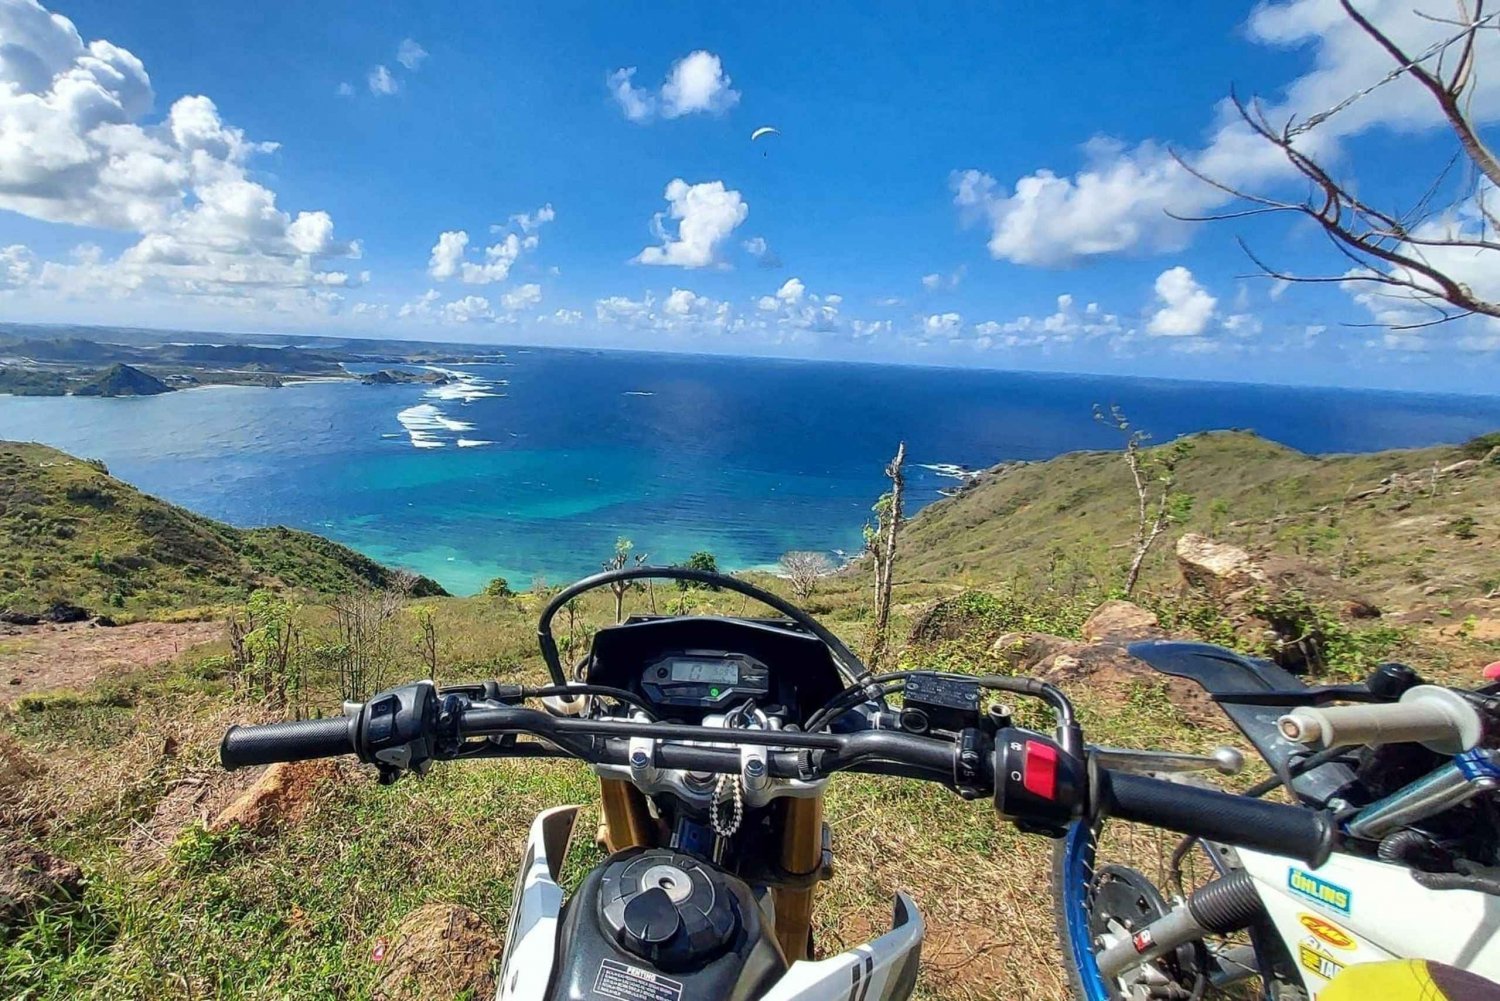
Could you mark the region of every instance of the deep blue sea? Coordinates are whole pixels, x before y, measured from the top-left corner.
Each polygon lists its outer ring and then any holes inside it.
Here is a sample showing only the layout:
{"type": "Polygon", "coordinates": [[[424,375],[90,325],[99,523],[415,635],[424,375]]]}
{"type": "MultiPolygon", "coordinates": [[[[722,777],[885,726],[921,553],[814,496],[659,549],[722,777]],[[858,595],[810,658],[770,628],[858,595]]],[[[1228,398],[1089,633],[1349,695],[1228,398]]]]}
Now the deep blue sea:
{"type": "Polygon", "coordinates": [[[871,503],[886,485],[881,471],[901,438],[908,442],[912,505],[926,504],[956,482],[925,465],[987,466],[1004,460],[1044,458],[1081,448],[1117,446],[1119,438],[1090,419],[1093,403],[1116,403],[1160,441],[1196,430],[1240,427],[1310,452],[1357,451],[1458,441],[1500,427],[1500,397],[1445,396],[638,353],[511,349],[504,364],[451,366],[467,378],[450,386],[307,384],[280,389],[214,388],[132,399],[0,397],[0,438],[39,441],[107,462],[112,472],[152,494],[239,526],[283,524],[327,535],[381,560],[429,574],[457,593],[473,592],[497,574],[524,588],[538,575],[555,584],[597,570],[621,535],[656,562],[670,562],[706,548],[729,569],[771,564],[787,549],[857,550],[871,503]]]}

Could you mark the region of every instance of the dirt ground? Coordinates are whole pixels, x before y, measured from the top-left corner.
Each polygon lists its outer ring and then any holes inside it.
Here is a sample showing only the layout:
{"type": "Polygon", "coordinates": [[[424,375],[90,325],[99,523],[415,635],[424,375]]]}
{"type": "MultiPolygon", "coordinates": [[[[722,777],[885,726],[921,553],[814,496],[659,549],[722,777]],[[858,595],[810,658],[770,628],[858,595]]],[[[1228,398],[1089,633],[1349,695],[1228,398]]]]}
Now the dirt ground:
{"type": "Polygon", "coordinates": [[[188,649],[224,638],[224,625],[220,622],[145,622],[113,627],[99,627],[86,623],[28,626],[0,626],[0,704],[6,704],[26,694],[43,690],[84,688],[112,673],[122,673],[172,661],[188,649]]]}

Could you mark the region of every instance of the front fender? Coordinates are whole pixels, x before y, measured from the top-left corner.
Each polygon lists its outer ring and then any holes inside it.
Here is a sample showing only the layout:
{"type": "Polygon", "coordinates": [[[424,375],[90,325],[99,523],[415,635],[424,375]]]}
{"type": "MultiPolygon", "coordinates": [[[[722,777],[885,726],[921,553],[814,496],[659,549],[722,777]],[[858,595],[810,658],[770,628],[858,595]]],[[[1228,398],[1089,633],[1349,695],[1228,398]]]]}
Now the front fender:
{"type": "Polygon", "coordinates": [[[565,895],[557,880],[566,854],[578,811],[578,806],[565,806],[544,811],[534,819],[529,832],[515,888],[497,986],[496,1001],[530,1001],[545,997],[555,960],[558,922],[565,895]]]}

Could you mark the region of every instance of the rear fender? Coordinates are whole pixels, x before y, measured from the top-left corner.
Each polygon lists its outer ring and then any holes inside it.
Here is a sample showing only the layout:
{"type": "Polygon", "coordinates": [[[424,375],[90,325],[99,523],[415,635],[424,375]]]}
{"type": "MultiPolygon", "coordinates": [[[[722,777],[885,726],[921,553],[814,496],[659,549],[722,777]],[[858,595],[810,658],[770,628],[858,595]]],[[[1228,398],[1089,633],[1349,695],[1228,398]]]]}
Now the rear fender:
{"type": "Polygon", "coordinates": [[[545,997],[555,960],[558,922],[565,895],[557,881],[565,858],[578,810],[578,806],[565,806],[544,811],[534,819],[529,832],[516,884],[497,986],[496,1001],[525,1001],[545,997]]]}
{"type": "Polygon", "coordinates": [[[898,893],[895,900],[893,926],[890,931],[867,943],[820,961],[802,961],[793,963],[786,973],[763,997],[763,1001],[904,1001],[911,996],[915,986],[924,931],[924,923],[912,899],[904,893],[898,893]]]}

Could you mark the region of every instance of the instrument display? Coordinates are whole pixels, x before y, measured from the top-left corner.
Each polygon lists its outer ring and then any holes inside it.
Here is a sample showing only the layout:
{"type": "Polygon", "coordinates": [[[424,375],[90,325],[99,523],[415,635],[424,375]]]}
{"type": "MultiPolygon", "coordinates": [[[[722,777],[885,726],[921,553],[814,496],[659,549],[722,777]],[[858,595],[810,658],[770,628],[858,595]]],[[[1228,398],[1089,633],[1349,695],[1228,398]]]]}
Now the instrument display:
{"type": "Polygon", "coordinates": [[[765,664],[742,653],[693,650],[668,655],[647,665],[641,676],[641,688],[652,702],[664,705],[711,709],[723,708],[732,700],[751,698],[763,699],[769,692],[769,670],[765,664]]]}

